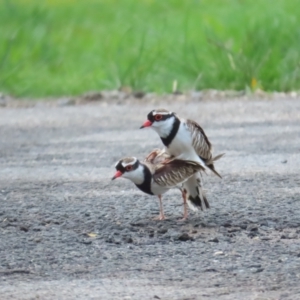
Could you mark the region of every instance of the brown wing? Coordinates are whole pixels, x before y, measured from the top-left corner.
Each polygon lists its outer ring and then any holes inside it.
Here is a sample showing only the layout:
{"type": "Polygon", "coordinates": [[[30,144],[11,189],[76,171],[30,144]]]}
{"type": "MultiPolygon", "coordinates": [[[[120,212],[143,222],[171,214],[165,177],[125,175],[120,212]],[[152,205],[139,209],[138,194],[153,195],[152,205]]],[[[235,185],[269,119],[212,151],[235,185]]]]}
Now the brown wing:
{"type": "Polygon", "coordinates": [[[212,156],[211,152],[212,148],[212,146],[207,137],[204,131],[199,124],[194,121],[190,120],[187,120],[186,123],[188,128],[192,135],[192,143],[195,150],[198,155],[204,160],[210,160],[212,156]]]}
{"type": "Polygon", "coordinates": [[[177,185],[181,183],[187,179],[195,173],[201,170],[204,170],[204,168],[196,162],[176,159],[171,160],[166,163],[163,163],[156,166],[155,171],[153,175],[153,180],[159,185],[165,187],[172,187],[177,185]]]}

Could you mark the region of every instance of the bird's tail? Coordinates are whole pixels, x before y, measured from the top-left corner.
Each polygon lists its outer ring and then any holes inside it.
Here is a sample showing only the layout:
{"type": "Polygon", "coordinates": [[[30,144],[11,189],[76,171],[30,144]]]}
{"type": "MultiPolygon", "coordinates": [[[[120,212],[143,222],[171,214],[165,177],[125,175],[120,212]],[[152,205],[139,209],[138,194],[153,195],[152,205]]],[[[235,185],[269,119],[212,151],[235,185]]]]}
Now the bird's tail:
{"type": "Polygon", "coordinates": [[[207,208],[207,209],[210,207],[201,184],[201,176],[200,172],[197,172],[191,177],[183,184],[183,187],[187,194],[187,202],[190,208],[195,211],[196,210],[207,208]]]}
{"type": "Polygon", "coordinates": [[[217,159],[218,160],[225,155],[225,153],[221,153],[223,154],[220,154],[212,158],[208,161],[206,161],[206,166],[216,175],[221,178],[223,177],[215,170],[214,163],[217,159]]]}

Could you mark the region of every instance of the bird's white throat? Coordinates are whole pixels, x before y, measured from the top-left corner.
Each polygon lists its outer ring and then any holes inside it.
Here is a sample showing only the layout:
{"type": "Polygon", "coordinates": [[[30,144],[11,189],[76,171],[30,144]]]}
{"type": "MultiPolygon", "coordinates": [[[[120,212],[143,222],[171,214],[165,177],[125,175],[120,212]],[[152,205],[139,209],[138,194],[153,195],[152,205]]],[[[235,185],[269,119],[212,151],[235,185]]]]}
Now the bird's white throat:
{"type": "Polygon", "coordinates": [[[138,168],[129,172],[125,172],[122,177],[130,180],[134,183],[138,185],[142,184],[144,181],[145,180],[144,175],[144,168],[146,167],[141,164],[139,164],[138,168]]]}
{"type": "Polygon", "coordinates": [[[173,115],[172,117],[167,119],[163,121],[159,121],[159,122],[154,121],[151,127],[152,128],[158,133],[160,137],[164,138],[168,137],[170,133],[173,128],[174,123],[175,119],[175,118],[173,115]]]}

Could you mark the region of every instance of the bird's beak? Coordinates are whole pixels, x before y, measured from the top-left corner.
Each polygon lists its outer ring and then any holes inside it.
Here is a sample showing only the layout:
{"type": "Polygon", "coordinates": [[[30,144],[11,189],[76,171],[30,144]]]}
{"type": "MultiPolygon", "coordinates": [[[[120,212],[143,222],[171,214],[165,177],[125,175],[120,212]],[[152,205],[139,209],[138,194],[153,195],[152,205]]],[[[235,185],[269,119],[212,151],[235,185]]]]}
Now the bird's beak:
{"type": "Polygon", "coordinates": [[[141,129],[146,127],[150,127],[152,125],[152,121],[151,123],[148,119],[147,122],[146,120],[140,128],[141,129]]]}
{"type": "Polygon", "coordinates": [[[114,176],[113,176],[111,180],[113,180],[117,178],[122,176],[124,174],[120,171],[117,171],[114,176]]]}

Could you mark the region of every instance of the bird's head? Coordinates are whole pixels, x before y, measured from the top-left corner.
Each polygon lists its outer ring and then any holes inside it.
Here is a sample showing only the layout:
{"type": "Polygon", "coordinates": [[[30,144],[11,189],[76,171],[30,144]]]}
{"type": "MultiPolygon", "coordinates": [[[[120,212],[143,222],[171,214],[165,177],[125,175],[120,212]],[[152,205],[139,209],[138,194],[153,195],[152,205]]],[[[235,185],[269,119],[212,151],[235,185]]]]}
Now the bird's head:
{"type": "Polygon", "coordinates": [[[135,183],[138,184],[142,181],[143,181],[143,169],[138,159],[134,157],[128,157],[121,159],[115,164],[116,172],[112,179],[113,180],[117,178],[121,177],[129,179],[135,183]]]}
{"type": "Polygon", "coordinates": [[[164,109],[156,109],[152,111],[147,115],[147,119],[140,128],[141,129],[146,127],[150,127],[156,131],[161,137],[165,137],[169,135],[169,134],[172,129],[176,117],[175,113],[168,111],[164,109]]]}

